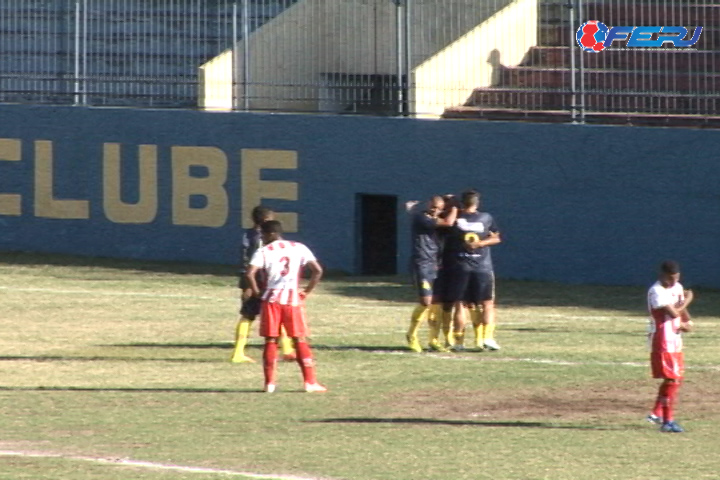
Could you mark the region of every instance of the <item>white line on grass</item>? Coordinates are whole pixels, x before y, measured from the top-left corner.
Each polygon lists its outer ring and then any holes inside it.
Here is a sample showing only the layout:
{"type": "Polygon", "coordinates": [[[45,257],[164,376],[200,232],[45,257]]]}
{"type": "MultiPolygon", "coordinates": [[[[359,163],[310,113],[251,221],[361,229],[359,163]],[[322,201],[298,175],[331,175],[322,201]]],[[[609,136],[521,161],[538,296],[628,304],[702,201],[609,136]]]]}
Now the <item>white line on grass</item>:
{"type": "Polygon", "coordinates": [[[50,452],[14,451],[6,451],[0,450],[0,456],[5,456],[31,458],[53,458],[65,460],[77,461],[130,467],[203,474],[209,474],[233,476],[251,479],[284,480],[322,480],[318,478],[291,476],[276,474],[261,474],[223,469],[215,469],[211,468],[186,466],[140,461],[122,458],[109,458],[82,456],[73,456],[50,452]]]}

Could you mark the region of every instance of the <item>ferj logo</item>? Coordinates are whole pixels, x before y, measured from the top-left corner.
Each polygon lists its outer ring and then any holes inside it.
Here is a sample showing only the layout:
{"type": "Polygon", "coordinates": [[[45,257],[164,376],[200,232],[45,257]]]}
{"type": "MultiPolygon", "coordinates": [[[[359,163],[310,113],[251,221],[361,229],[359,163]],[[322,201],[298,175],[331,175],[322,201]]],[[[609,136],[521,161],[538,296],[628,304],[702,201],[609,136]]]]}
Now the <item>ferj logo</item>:
{"type": "Polygon", "coordinates": [[[576,39],[580,48],[588,52],[599,52],[612,47],[614,41],[627,41],[626,48],[663,48],[667,43],[676,48],[687,48],[696,44],[700,37],[703,27],[699,26],[695,28],[691,39],[685,40],[688,33],[687,28],[680,26],[622,26],[610,28],[602,22],[595,20],[589,20],[581,25],[576,32],[576,39]]]}

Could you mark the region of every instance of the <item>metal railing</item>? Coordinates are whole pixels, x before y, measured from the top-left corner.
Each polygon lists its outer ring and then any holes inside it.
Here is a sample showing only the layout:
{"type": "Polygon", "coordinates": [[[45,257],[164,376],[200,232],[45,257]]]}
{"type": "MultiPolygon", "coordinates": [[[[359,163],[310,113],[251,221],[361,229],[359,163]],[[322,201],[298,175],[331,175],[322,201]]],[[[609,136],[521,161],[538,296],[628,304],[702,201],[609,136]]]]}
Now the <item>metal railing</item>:
{"type": "Polygon", "coordinates": [[[720,6],[691,0],[343,0],[4,0],[0,5],[0,102],[82,105],[282,111],[487,118],[532,118],[582,122],[605,115],[718,116],[720,93],[720,6]],[[612,49],[597,53],[582,52],[576,40],[577,28],[589,20],[597,20],[609,26],[666,26],[703,27],[701,39],[692,49],[627,49],[625,42],[615,42],[612,49]]]}

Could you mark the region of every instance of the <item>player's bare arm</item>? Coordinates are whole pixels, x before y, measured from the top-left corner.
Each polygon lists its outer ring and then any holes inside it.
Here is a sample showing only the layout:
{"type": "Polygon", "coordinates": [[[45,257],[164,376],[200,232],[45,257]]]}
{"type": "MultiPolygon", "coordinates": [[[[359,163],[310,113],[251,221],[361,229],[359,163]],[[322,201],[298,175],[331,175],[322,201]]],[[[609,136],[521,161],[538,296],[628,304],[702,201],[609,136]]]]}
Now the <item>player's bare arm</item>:
{"type": "Polygon", "coordinates": [[[667,305],[654,310],[661,311],[673,318],[681,317],[686,311],[688,307],[692,302],[694,298],[694,293],[690,290],[686,290],[684,300],[674,305],[667,305]]]}
{"type": "Polygon", "coordinates": [[[308,283],[301,294],[303,297],[307,297],[309,295],[319,282],[321,278],[323,273],[323,269],[317,261],[309,261],[306,265],[310,271],[311,275],[308,283]]]}
{"type": "Polygon", "coordinates": [[[250,286],[249,291],[250,289],[250,296],[254,296],[259,297],[261,292],[257,283],[256,278],[256,274],[260,268],[256,266],[250,265],[245,275],[247,281],[250,286]]]}
{"type": "Polygon", "coordinates": [[[457,217],[459,211],[457,207],[453,206],[449,210],[447,215],[445,218],[437,217],[436,220],[436,225],[439,227],[450,227],[454,225],[456,221],[457,217]]]}

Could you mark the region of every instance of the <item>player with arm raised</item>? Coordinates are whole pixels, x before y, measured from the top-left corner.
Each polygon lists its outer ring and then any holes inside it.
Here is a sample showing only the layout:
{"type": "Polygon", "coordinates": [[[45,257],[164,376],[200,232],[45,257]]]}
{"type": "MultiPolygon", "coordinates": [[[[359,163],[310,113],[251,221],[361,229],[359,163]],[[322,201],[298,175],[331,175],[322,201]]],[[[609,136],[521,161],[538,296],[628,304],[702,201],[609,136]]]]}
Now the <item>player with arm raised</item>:
{"type": "Polygon", "coordinates": [[[422,348],[417,335],[420,325],[427,319],[430,326],[429,347],[435,350],[443,350],[444,346],[439,341],[441,313],[437,311],[432,311],[433,285],[437,277],[440,247],[438,228],[443,227],[448,227],[454,224],[457,213],[457,208],[451,208],[444,218],[439,215],[445,210],[445,202],[441,196],[435,195],[429,199],[425,211],[411,212],[412,216],[411,233],[412,240],[411,269],[414,282],[418,292],[418,304],[412,313],[410,325],[406,337],[410,349],[416,352],[421,352],[422,348]]]}
{"type": "MultiPolygon", "coordinates": [[[[263,244],[260,229],[260,225],[266,221],[274,220],[274,212],[269,208],[262,206],[257,206],[252,209],[251,215],[253,226],[243,231],[242,242],[242,249],[239,286],[241,291],[241,298],[240,317],[236,328],[235,343],[231,363],[254,363],[253,359],[247,356],[245,352],[251,324],[260,313],[260,298],[252,297],[250,287],[245,277],[250,260],[254,254],[263,244]]],[[[284,360],[295,360],[295,354],[290,341],[284,334],[279,338],[284,360]]],[[[264,289],[265,279],[259,271],[256,280],[260,289],[264,289]]]]}
{"type": "Polygon", "coordinates": [[[651,368],[653,377],[662,379],[653,411],[647,418],[650,422],[662,424],[661,431],[675,433],[683,432],[682,428],[673,420],[674,406],[684,373],[683,343],[681,333],[691,331],[692,325],[687,308],[694,298],[692,291],[683,289],[679,281],[680,277],[679,265],[673,261],[664,261],[660,267],[659,279],[648,290],[648,308],[650,315],[648,339],[650,343],[651,355],[651,368]]]}
{"type": "Polygon", "coordinates": [[[317,383],[312,352],[305,338],[308,334],[303,305],[304,299],[310,294],[321,279],[323,271],[312,252],[302,243],[284,240],[281,223],[274,220],[262,223],[261,230],[264,245],[252,256],[246,276],[251,288],[252,295],[261,299],[261,317],[260,334],[266,339],[263,359],[265,382],[264,391],[271,393],[275,391],[275,375],[277,356],[277,343],[282,325],[286,328],[287,333],[293,340],[297,354],[297,360],[302,372],[306,392],[325,392],[326,388],[317,383]],[[303,290],[299,285],[300,276],[305,267],[312,273],[308,283],[303,290]],[[259,270],[265,273],[267,284],[265,289],[261,292],[255,276],[259,270]]]}

